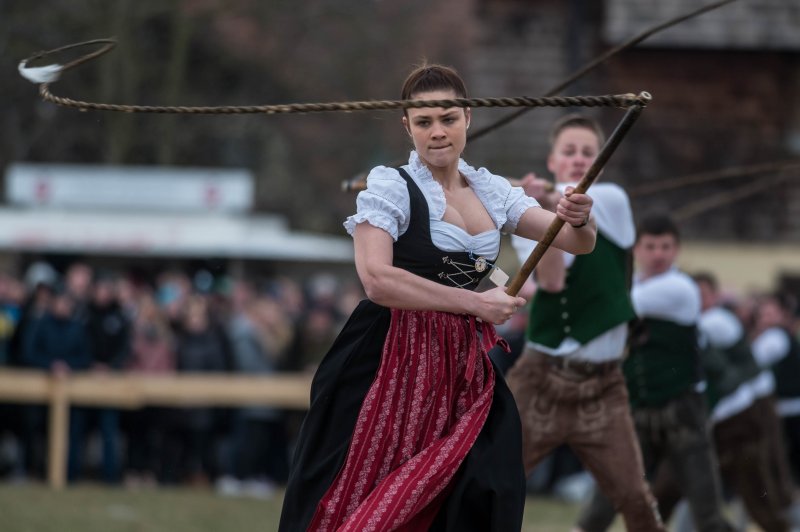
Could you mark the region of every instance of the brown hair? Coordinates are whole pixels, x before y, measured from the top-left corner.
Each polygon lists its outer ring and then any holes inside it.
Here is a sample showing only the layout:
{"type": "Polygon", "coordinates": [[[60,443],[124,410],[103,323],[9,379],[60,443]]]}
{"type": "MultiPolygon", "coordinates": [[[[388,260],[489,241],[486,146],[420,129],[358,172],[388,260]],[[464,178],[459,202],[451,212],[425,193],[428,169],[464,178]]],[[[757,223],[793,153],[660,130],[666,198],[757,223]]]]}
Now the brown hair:
{"type": "Polygon", "coordinates": [[[680,233],[677,226],[670,216],[664,213],[655,212],[647,215],[638,223],[636,241],[638,242],[643,235],[659,236],[666,235],[671,235],[675,238],[676,242],[680,242],[680,233]]]}
{"type": "Polygon", "coordinates": [[[401,100],[410,100],[416,94],[439,90],[452,90],[458,98],[467,98],[467,92],[465,83],[455,69],[447,66],[436,64],[425,64],[414,69],[407,77],[403,84],[401,95],[401,100]]]}
{"type": "Polygon", "coordinates": [[[605,141],[605,136],[602,129],[597,121],[587,116],[579,114],[569,114],[556,121],[552,126],[549,139],[551,147],[554,145],[557,138],[562,131],[568,128],[580,128],[587,129],[594,133],[598,139],[598,143],[601,147],[605,141]]]}
{"type": "Polygon", "coordinates": [[[705,283],[714,292],[718,292],[719,288],[717,279],[715,275],[709,271],[700,271],[693,274],[692,277],[696,284],[700,284],[705,283]]]}

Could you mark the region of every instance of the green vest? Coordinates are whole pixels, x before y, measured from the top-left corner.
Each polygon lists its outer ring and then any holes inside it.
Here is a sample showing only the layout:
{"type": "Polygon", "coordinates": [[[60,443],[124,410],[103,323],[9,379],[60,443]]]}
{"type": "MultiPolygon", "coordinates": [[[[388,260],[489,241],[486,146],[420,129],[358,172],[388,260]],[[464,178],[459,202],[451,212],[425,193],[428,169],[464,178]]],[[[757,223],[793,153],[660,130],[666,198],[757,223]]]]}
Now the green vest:
{"type": "Polygon", "coordinates": [[[748,343],[744,337],[735,344],[724,349],[710,347],[699,352],[703,370],[708,382],[706,394],[710,410],[723,398],[735,392],[741,385],[757,376],[760,370],[753,356],[748,343]]]}
{"type": "Polygon", "coordinates": [[[639,322],[640,330],[631,337],[629,353],[623,364],[631,405],[635,407],[660,407],[677,397],[702,380],[702,371],[699,364],[696,327],[694,325],[686,326],[669,321],[650,318],[645,318],[639,322]]]}
{"type": "Polygon", "coordinates": [[[598,232],[595,248],[590,254],[578,255],[566,274],[564,291],[556,293],[537,290],[531,306],[527,331],[527,340],[552,348],[557,348],[566,337],[574,338],[583,345],[620,324],[636,318],[630,299],[628,281],[628,251],[615,245],[598,232]]]}

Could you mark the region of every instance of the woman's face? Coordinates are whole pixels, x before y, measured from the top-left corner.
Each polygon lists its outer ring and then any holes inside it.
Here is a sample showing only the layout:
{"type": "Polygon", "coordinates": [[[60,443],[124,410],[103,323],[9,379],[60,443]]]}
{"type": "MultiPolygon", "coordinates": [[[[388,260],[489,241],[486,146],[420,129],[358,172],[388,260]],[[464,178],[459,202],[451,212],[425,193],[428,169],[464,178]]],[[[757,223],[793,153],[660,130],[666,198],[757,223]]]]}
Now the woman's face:
{"type": "MultiPolygon", "coordinates": [[[[426,108],[408,109],[407,116],[403,116],[403,123],[412,138],[416,150],[420,157],[428,164],[435,167],[442,168],[457,164],[466,144],[466,132],[471,115],[470,108],[452,107],[450,108],[426,108]]],[[[413,94],[411,98],[417,100],[439,100],[457,98],[454,90],[438,90],[413,94]]]]}
{"type": "Polygon", "coordinates": [[[567,127],[559,133],[554,142],[548,160],[548,169],[554,175],[556,182],[567,183],[579,182],[597,157],[599,150],[599,141],[595,133],[589,129],[581,127],[567,127]]]}

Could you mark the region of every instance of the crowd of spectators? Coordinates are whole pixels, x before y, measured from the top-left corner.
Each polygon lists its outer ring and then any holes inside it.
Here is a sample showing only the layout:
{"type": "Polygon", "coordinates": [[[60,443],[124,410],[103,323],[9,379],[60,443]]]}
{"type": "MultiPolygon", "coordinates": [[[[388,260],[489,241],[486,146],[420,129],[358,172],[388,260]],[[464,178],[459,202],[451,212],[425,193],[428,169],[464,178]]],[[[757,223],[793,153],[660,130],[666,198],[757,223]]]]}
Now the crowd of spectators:
{"type": "MultiPolygon", "coordinates": [[[[249,278],[172,270],[160,271],[149,280],[123,272],[98,270],[86,262],[76,262],[59,271],[46,262],[34,262],[20,276],[0,272],[0,366],[37,369],[55,373],[84,372],[126,372],[151,375],[166,375],[183,372],[239,372],[253,374],[313,370],[363,294],[359,284],[326,273],[299,280],[288,277],[249,278]]],[[[71,407],[68,442],[68,481],[90,480],[137,488],[166,484],[212,486],[225,495],[267,496],[287,478],[291,441],[303,413],[264,407],[230,408],[181,408],[150,406],[135,410],[71,407]]],[[[44,479],[47,458],[47,407],[43,405],[0,404],[0,476],[10,483],[44,479]]]]}
{"type": "MultiPolygon", "coordinates": [[[[358,301],[364,297],[360,284],[325,273],[300,280],[284,276],[264,278],[213,275],[207,271],[163,270],[149,279],[120,272],[95,269],[86,262],[74,262],[60,272],[46,262],[34,262],[19,276],[0,272],[0,366],[38,369],[54,373],[85,372],[125,372],[163,376],[179,372],[239,372],[253,374],[314,370],[358,301]]],[[[134,410],[72,407],[70,414],[68,464],[68,481],[97,481],[137,488],[177,484],[214,487],[220,494],[268,497],[287,478],[292,441],[304,413],[265,407],[229,408],[181,408],[150,406],[134,410]]],[[[0,478],[7,482],[43,481],[47,463],[47,406],[0,403],[0,478]]],[[[789,294],[738,294],[726,292],[725,301],[747,327],[752,343],[773,327],[787,331],[795,344],[800,336],[797,303],[789,294]]],[[[558,449],[528,480],[531,492],[569,496],[572,489],[580,499],[586,488],[569,480],[589,478],[569,449],[558,449]]],[[[513,347],[511,355],[497,350],[489,353],[503,372],[522,351],[527,312],[523,309],[499,330],[513,347]]],[[[800,404],[795,410],[781,411],[794,480],[800,480],[800,404]]]]}

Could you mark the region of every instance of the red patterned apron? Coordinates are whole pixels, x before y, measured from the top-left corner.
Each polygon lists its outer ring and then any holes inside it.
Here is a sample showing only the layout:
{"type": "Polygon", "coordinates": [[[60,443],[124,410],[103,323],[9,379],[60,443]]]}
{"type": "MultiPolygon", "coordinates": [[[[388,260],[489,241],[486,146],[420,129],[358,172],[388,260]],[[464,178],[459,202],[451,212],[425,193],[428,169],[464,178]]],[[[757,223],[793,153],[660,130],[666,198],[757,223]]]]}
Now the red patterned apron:
{"type": "Polygon", "coordinates": [[[345,462],[337,477],[320,501],[308,531],[427,531],[446,497],[448,485],[473,445],[487,418],[493,397],[495,374],[487,353],[498,341],[508,350],[507,343],[498,337],[493,326],[472,317],[443,312],[400,310],[393,310],[390,328],[383,349],[380,367],[361,407],[345,462]]]}

